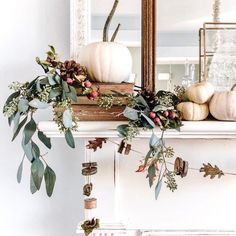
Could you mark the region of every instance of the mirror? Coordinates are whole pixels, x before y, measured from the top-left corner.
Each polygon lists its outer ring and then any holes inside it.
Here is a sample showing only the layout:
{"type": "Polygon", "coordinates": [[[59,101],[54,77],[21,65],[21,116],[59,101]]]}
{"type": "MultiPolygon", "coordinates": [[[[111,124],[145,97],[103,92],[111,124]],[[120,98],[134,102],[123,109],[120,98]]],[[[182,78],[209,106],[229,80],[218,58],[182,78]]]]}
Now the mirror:
{"type": "MultiPolygon", "coordinates": [[[[109,36],[110,38],[119,23],[122,24],[118,33],[115,41],[123,44],[127,46],[130,51],[132,55],[133,61],[133,66],[132,73],[130,77],[130,82],[134,81],[136,85],[141,85],[141,0],[131,0],[133,1],[120,0],[110,26],[109,36]]],[[[95,42],[102,41],[103,34],[103,30],[105,22],[114,2],[113,0],[90,0],[90,23],[89,42],[95,42]]]]}
{"type": "MultiPolygon", "coordinates": [[[[157,41],[157,65],[156,86],[157,90],[164,89],[172,91],[175,85],[182,85],[187,86],[192,83],[196,83],[199,78],[198,63],[199,65],[199,30],[203,25],[204,22],[213,22],[214,4],[216,0],[179,0],[175,1],[171,0],[158,0],[157,17],[157,32],[158,36],[157,41]]],[[[235,4],[234,0],[218,1],[220,7],[219,11],[215,12],[218,16],[219,19],[214,19],[223,22],[235,22],[236,20],[235,14],[232,8],[235,4]]]]}

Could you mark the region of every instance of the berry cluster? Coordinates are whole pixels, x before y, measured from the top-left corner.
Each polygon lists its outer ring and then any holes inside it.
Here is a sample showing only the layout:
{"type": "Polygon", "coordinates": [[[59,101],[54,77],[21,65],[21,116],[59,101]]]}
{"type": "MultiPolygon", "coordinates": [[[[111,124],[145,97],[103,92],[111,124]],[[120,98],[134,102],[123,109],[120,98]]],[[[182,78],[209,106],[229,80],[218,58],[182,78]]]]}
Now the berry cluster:
{"type": "Polygon", "coordinates": [[[162,121],[166,121],[168,119],[174,120],[177,116],[177,113],[176,112],[171,110],[171,111],[155,112],[153,112],[153,111],[149,113],[149,117],[153,120],[153,122],[159,126],[164,126],[162,121]]]}

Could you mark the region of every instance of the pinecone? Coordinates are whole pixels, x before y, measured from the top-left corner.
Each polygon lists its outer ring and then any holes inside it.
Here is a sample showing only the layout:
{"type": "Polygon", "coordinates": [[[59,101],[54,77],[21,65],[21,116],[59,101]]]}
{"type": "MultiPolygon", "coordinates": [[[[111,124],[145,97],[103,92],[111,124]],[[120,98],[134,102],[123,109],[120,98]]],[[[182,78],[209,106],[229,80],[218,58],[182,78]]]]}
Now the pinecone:
{"type": "Polygon", "coordinates": [[[70,61],[66,60],[65,62],[60,64],[59,67],[60,72],[61,76],[64,81],[76,80],[80,80],[79,82],[83,81],[86,77],[86,71],[84,67],[83,67],[78,63],[77,63],[73,60],[70,61]]]}
{"type": "Polygon", "coordinates": [[[156,100],[155,93],[152,92],[148,90],[143,90],[139,92],[141,93],[140,94],[145,100],[149,106],[151,110],[156,106],[156,100]]]}

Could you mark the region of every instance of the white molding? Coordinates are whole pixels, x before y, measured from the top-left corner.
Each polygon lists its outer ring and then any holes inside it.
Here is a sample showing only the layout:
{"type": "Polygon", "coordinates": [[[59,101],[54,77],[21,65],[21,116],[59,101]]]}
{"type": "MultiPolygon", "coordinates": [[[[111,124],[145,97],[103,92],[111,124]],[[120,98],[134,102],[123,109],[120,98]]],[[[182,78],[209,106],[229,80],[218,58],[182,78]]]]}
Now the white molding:
{"type": "MultiPolygon", "coordinates": [[[[165,132],[165,138],[170,139],[232,139],[236,139],[236,122],[210,121],[205,121],[195,122],[185,121],[180,129],[180,132],[173,130],[169,130],[165,132]]],[[[79,122],[79,128],[78,132],[74,132],[73,134],[75,138],[81,138],[102,137],[115,138],[119,137],[116,128],[119,125],[127,122],[114,122],[79,122]]],[[[55,122],[51,121],[43,121],[38,123],[38,128],[43,132],[49,137],[53,137],[58,138],[65,136],[59,131],[57,126],[55,122]]],[[[149,138],[153,131],[141,131],[139,136],[136,138],[149,138]]],[[[155,129],[156,135],[161,135],[160,129],[155,129]]]]}
{"type": "Polygon", "coordinates": [[[86,0],[70,0],[70,52],[71,58],[75,59],[76,61],[78,58],[79,52],[82,47],[88,43],[89,39],[89,27],[90,23],[89,4],[90,1],[86,0]]]}

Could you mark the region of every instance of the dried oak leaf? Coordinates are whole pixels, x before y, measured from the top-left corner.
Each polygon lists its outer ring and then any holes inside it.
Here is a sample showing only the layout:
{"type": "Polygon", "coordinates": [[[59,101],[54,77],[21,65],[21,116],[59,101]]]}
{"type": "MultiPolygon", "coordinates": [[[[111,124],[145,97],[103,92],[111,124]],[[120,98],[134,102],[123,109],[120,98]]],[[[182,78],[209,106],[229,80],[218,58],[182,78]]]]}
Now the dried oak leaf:
{"type": "Polygon", "coordinates": [[[95,151],[93,152],[97,151],[97,148],[100,148],[101,149],[103,145],[103,143],[106,143],[107,142],[107,138],[95,138],[95,140],[92,140],[88,141],[88,145],[86,145],[86,148],[88,149],[92,149],[95,151]]]}
{"type": "Polygon", "coordinates": [[[200,170],[200,172],[204,172],[204,174],[205,172],[204,177],[210,176],[211,179],[215,178],[217,175],[219,179],[220,178],[224,175],[223,171],[219,169],[219,167],[215,165],[214,167],[209,163],[207,164],[203,164],[203,166],[200,170]]]}

